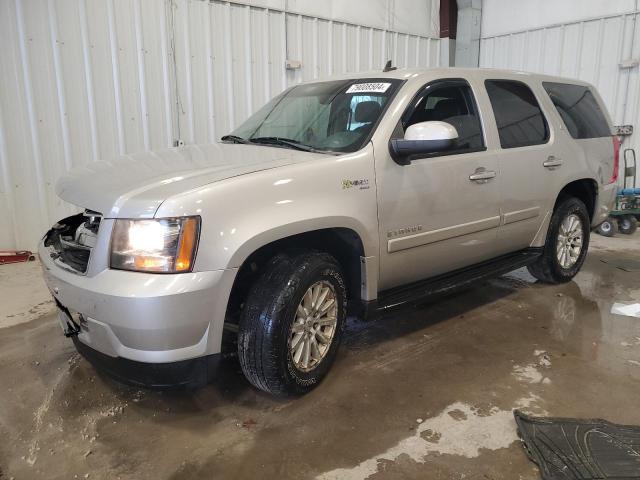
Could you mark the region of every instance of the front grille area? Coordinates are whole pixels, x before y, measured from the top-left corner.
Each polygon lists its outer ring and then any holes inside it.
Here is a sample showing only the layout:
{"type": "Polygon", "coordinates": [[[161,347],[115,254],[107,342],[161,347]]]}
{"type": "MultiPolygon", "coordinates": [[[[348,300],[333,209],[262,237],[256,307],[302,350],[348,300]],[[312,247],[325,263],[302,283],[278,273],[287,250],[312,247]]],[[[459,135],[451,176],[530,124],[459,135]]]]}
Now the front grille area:
{"type": "Polygon", "coordinates": [[[46,234],[44,240],[44,245],[49,248],[51,258],[69,267],[79,273],[86,273],[91,251],[96,244],[101,215],[96,212],[87,211],[64,219],[55,224],[46,234]]]}

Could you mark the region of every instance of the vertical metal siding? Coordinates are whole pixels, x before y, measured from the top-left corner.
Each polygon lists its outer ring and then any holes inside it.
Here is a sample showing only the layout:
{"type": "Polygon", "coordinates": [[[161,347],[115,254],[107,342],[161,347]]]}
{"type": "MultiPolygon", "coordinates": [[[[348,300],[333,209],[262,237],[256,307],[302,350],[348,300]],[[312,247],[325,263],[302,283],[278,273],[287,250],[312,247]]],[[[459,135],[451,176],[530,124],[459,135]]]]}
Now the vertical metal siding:
{"type": "Polygon", "coordinates": [[[187,143],[213,141],[243,121],[274,95],[290,85],[339,73],[381,69],[388,58],[392,58],[397,66],[437,65],[439,61],[439,40],[314,17],[235,2],[190,0],[173,0],[175,24],[182,31],[175,38],[179,116],[178,127],[180,138],[187,143]],[[297,70],[284,70],[285,59],[298,60],[303,66],[297,70]]]}
{"type": "Polygon", "coordinates": [[[640,73],[637,65],[632,68],[621,68],[620,63],[627,60],[640,60],[640,11],[576,22],[554,25],[523,31],[481,38],[480,63],[482,67],[515,69],[576,78],[593,83],[603,98],[616,125],[633,124],[636,133],[624,140],[623,148],[634,148],[640,155],[640,73]]]}
{"type": "Polygon", "coordinates": [[[39,236],[56,220],[76,210],[58,199],[54,191],[55,180],[70,168],[127,153],[170,147],[177,138],[185,142],[212,142],[236,126],[278,92],[295,83],[345,72],[381,69],[390,57],[396,66],[430,66],[439,64],[439,39],[285,11],[266,7],[279,4],[273,2],[260,7],[237,1],[166,0],[3,0],[0,4],[0,38],[4,47],[0,62],[0,248],[33,248],[39,236]],[[301,70],[285,70],[285,59],[302,61],[301,70]]]}

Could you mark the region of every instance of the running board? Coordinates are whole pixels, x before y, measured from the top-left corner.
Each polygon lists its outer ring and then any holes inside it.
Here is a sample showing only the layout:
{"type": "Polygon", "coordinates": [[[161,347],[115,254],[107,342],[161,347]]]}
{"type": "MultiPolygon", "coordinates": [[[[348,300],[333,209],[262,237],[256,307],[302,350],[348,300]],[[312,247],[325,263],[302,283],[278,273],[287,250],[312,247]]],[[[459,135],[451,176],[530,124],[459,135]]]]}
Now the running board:
{"type": "Polygon", "coordinates": [[[530,248],[499,257],[451,272],[409,284],[393,288],[379,293],[378,301],[366,302],[364,318],[368,318],[393,308],[423,301],[444,295],[463,289],[476,282],[504,274],[532,263],[542,254],[542,248],[530,248]]]}

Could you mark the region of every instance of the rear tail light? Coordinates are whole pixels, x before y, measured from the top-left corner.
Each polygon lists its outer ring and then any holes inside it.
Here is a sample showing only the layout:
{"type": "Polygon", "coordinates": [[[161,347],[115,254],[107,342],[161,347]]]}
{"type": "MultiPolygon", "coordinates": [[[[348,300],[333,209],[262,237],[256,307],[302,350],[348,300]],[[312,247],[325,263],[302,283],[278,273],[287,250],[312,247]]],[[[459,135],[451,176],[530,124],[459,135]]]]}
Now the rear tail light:
{"type": "Polygon", "coordinates": [[[614,156],[613,167],[613,171],[610,179],[609,184],[617,182],[618,177],[619,167],[619,163],[620,141],[617,135],[612,136],[613,142],[613,150],[614,156]]]}

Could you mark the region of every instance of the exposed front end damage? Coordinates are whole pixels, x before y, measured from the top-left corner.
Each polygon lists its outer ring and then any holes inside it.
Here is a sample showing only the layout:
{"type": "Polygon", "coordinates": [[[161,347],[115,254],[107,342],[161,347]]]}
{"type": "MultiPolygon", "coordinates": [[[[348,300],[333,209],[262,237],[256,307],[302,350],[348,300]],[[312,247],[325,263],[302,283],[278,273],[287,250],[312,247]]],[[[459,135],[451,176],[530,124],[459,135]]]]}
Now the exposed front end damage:
{"type": "Polygon", "coordinates": [[[87,211],[64,219],[56,223],[46,234],[44,238],[44,245],[49,251],[49,255],[60,267],[82,274],[86,273],[91,253],[97,242],[97,236],[102,216],[98,212],[87,211]]]}

